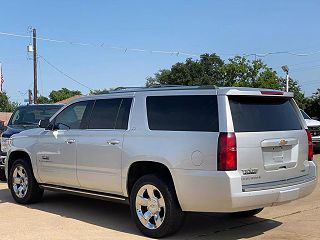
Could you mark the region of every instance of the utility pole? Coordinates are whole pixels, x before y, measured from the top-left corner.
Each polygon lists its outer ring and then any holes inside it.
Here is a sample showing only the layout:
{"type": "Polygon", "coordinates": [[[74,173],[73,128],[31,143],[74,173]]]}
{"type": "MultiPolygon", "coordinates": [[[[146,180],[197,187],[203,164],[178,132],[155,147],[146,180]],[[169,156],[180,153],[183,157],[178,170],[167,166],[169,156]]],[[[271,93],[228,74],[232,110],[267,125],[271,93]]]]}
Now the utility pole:
{"type": "Polygon", "coordinates": [[[287,65],[285,65],[281,67],[282,69],[286,74],[286,92],[289,92],[289,69],[287,65]]]}
{"type": "Polygon", "coordinates": [[[33,103],[36,104],[37,102],[37,57],[36,40],[36,30],[37,29],[33,28],[33,56],[34,72],[34,86],[33,103]]]}

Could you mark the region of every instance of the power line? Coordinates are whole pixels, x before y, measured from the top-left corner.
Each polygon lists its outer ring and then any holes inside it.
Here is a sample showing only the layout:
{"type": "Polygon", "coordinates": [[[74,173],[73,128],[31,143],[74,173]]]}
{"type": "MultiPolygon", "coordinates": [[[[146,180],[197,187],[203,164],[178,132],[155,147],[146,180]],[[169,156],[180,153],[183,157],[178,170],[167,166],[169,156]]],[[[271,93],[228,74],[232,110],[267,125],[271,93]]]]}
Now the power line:
{"type": "MultiPolygon", "coordinates": [[[[131,51],[134,52],[158,53],[160,54],[175,55],[177,56],[182,55],[192,57],[199,57],[200,55],[201,54],[187,53],[189,52],[179,51],[168,51],[156,50],[152,50],[137,48],[132,48],[113,46],[107,45],[103,43],[99,44],[86,43],[82,42],[76,42],[64,40],[60,40],[42,37],[36,37],[37,40],[47,41],[51,42],[60,43],[64,43],[74,45],[86,46],[95,47],[107,48],[115,50],[119,50],[125,52],[131,51]]],[[[29,36],[27,35],[18,34],[5,32],[0,32],[0,36],[1,35],[24,38],[29,38],[29,36]]]]}
{"type": "Polygon", "coordinates": [[[304,65],[309,63],[313,63],[320,62],[320,59],[315,60],[307,61],[303,62],[294,64],[290,64],[290,67],[299,66],[304,65]]]}
{"type": "MultiPolygon", "coordinates": [[[[77,42],[64,40],[54,39],[43,37],[38,37],[35,39],[39,40],[52,42],[59,43],[64,43],[74,45],[85,46],[96,47],[107,48],[121,51],[126,52],[130,51],[137,52],[156,53],[177,56],[181,55],[191,57],[200,57],[202,54],[193,53],[182,51],[171,51],[155,50],[151,50],[140,48],[132,48],[122,47],[107,45],[104,43],[97,44],[81,42],[77,42]]],[[[249,57],[250,56],[263,58],[268,56],[275,55],[283,55],[283,54],[296,56],[300,57],[304,57],[314,55],[320,53],[320,50],[305,53],[301,52],[302,53],[291,51],[278,51],[262,53],[258,53],[228,54],[222,54],[231,56],[236,55],[241,55],[245,57],[249,57]]],[[[16,37],[25,38],[30,38],[29,35],[18,34],[5,32],[0,32],[0,35],[16,37]]]]}
{"type": "Polygon", "coordinates": [[[320,66],[318,63],[317,65],[307,66],[299,68],[295,68],[290,71],[292,71],[296,72],[303,71],[307,71],[313,69],[317,69],[318,68],[319,70],[320,66]]]}
{"type": "Polygon", "coordinates": [[[64,72],[60,69],[51,63],[45,58],[42,56],[38,54],[38,57],[44,60],[44,62],[45,62],[54,69],[61,74],[73,81],[86,88],[90,90],[92,90],[92,88],[91,88],[77,80],[72,77],[64,72]]]}

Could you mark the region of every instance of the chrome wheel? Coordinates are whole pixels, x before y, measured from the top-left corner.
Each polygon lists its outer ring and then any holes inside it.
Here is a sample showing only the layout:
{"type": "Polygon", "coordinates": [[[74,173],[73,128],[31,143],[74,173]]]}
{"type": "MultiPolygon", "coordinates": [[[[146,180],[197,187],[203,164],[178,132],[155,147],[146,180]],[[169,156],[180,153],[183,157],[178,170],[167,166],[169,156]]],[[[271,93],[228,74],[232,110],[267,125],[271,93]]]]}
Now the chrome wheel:
{"type": "Polygon", "coordinates": [[[23,166],[19,165],[18,164],[14,170],[12,177],[12,184],[14,192],[18,198],[24,198],[28,190],[28,178],[27,173],[23,166]]]}
{"type": "Polygon", "coordinates": [[[165,218],[166,208],[164,199],[162,194],[159,189],[152,185],[148,184],[141,187],[136,195],[136,199],[135,203],[136,207],[136,213],[140,221],[146,228],[151,229],[156,229],[160,227],[163,222],[165,218]]]}

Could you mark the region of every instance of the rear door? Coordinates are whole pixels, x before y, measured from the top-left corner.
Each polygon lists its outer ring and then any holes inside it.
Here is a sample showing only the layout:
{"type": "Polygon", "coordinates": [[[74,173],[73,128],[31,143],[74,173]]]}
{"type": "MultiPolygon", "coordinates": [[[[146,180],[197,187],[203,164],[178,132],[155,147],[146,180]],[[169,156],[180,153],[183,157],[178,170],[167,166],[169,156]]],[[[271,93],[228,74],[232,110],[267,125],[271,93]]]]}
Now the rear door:
{"type": "Polygon", "coordinates": [[[233,121],[233,125],[237,141],[238,165],[238,171],[240,171],[244,185],[262,183],[275,182],[279,181],[279,183],[308,174],[308,164],[306,164],[308,151],[307,142],[307,135],[299,115],[299,110],[292,99],[287,97],[263,96],[228,96],[233,121]]]}

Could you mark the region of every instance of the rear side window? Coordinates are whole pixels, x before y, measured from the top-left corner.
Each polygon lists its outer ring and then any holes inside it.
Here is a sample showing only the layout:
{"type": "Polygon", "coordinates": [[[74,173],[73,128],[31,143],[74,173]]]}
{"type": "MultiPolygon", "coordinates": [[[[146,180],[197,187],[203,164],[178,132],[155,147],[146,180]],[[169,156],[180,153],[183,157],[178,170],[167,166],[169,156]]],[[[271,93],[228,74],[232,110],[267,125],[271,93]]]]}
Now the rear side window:
{"type": "Polygon", "coordinates": [[[133,99],[127,98],[124,99],[121,98],[117,99],[106,99],[96,100],[92,111],[88,128],[91,129],[127,129],[130,109],[132,100],[133,99]]]}
{"type": "Polygon", "coordinates": [[[212,95],[180,95],[178,96],[151,96],[146,98],[148,122],[150,130],[186,131],[192,131],[215,132],[219,132],[217,100],[217,97],[212,95]]]}
{"type": "Polygon", "coordinates": [[[275,131],[299,130],[303,128],[302,127],[298,115],[295,110],[293,104],[294,104],[290,99],[286,98],[261,97],[239,96],[229,96],[229,101],[232,114],[233,123],[235,132],[252,132],[275,131]]]}
{"type": "Polygon", "coordinates": [[[88,129],[114,129],[115,127],[116,120],[122,99],[102,99],[100,100],[96,100],[92,112],[88,129]]]}
{"type": "Polygon", "coordinates": [[[119,111],[118,116],[116,122],[115,129],[122,129],[126,130],[128,127],[128,123],[130,111],[131,106],[132,102],[132,99],[130,98],[125,98],[121,100],[123,101],[122,102],[119,111]]]}

